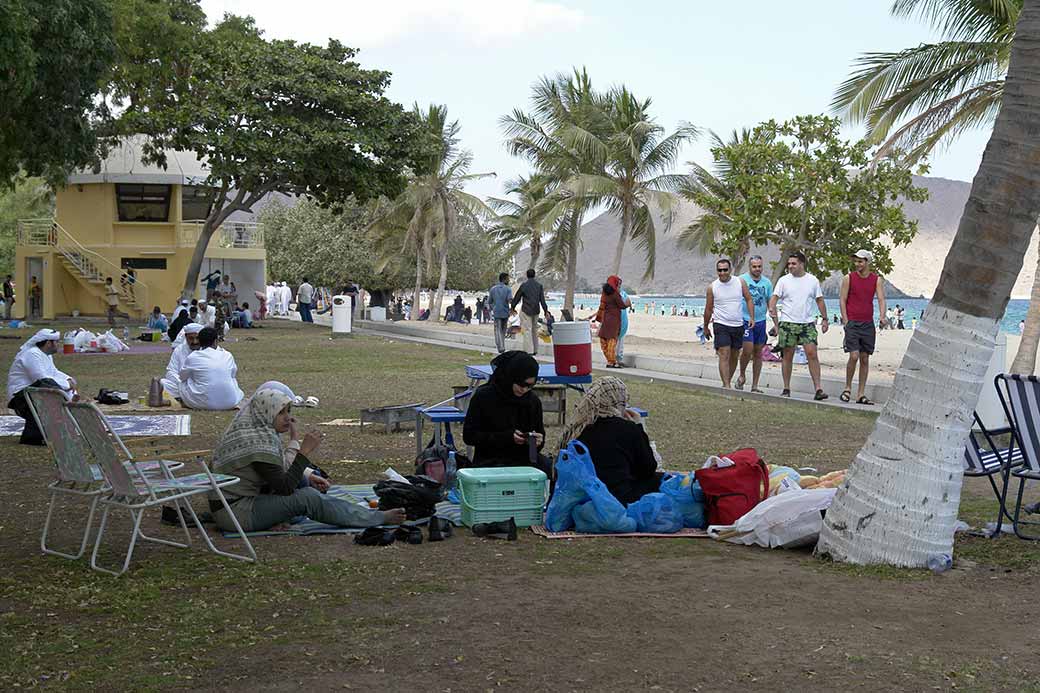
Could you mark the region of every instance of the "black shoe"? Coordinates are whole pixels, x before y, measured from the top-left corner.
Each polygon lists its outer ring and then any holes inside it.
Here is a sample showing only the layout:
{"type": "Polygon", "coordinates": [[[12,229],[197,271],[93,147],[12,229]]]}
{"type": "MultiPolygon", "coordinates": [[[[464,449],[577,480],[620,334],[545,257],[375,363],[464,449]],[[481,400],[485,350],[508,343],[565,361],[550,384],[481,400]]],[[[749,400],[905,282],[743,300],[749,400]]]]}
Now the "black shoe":
{"type": "MultiPolygon", "coordinates": [[[[164,505],[161,512],[161,522],[167,525],[179,527],[181,525],[176,508],[174,506],[164,505]]],[[[182,509],[181,514],[183,515],[185,524],[189,527],[197,526],[194,520],[190,514],[182,509]]]]}
{"type": "Polygon", "coordinates": [[[394,536],[395,540],[405,542],[414,545],[421,544],[423,541],[422,533],[419,527],[412,525],[407,526],[399,526],[394,532],[394,536]]]}
{"type": "Polygon", "coordinates": [[[472,530],[475,535],[482,538],[487,538],[502,539],[510,541],[515,541],[518,537],[515,519],[511,517],[509,520],[490,523],[482,523],[473,525],[472,530]]]}
{"type": "Polygon", "coordinates": [[[354,543],[367,546],[386,546],[394,543],[396,530],[377,527],[369,527],[361,533],[354,536],[354,543]]]}
{"type": "Polygon", "coordinates": [[[435,516],[431,518],[428,529],[429,539],[430,542],[440,541],[449,538],[453,535],[453,527],[450,521],[435,516]]]}

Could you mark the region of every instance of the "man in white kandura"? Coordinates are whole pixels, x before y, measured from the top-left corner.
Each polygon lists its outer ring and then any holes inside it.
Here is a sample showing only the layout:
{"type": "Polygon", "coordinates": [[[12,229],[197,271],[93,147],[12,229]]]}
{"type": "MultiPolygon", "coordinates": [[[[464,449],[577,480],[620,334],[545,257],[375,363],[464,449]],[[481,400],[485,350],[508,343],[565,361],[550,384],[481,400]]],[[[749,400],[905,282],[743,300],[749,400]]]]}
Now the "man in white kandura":
{"type": "Polygon", "coordinates": [[[41,329],[23,344],[16,355],[9,371],[7,387],[8,407],[25,420],[19,443],[29,445],[44,445],[43,437],[29,409],[24,392],[28,387],[60,389],[68,400],[77,399],[76,382],[72,377],[57,369],[53,361],[53,355],[58,352],[61,333],[55,330],[41,329]]]}
{"type": "Polygon", "coordinates": [[[233,408],[243,398],[243,394],[237,383],[237,365],[232,354],[217,345],[218,333],[214,328],[208,327],[202,329],[198,334],[199,348],[188,355],[179,374],[181,382],[181,400],[185,406],[193,409],[210,410],[225,410],[233,408]]]}
{"type": "Polygon", "coordinates": [[[206,300],[199,300],[197,310],[197,314],[195,322],[205,327],[215,327],[216,314],[216,310],[214,306],[208,304],[206,300]]]}
{"type": "Polygon", "coordinates": [[[181,398],[182,381],[180,379],[180,373],[189,354],[198,349],[198,335],[204,327],[197,323],[188,323],[181,331],[173,344],[174,348],[167,366],[166,373],[161,382],[164,389],[170,396],[177,399],[181,398]]]}

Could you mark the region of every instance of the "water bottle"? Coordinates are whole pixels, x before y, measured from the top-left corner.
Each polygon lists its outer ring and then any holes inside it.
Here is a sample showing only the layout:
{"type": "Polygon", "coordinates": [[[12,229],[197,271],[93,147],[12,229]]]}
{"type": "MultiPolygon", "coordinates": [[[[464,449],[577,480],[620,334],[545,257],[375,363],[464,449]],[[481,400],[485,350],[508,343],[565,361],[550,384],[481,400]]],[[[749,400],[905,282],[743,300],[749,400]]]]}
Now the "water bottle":
{"type": "Polygon", "coordinates": [[[952,567],[952,557],[948,554],[931,554],[927,560],[927,568],[937,575],[948,570],[952,567]]]}
{"type": "Polygon", "coordinates": [[[128,327],[124,326],[123,331],[123,339],[124,343],[127,343],[130,339],[130,331],[128,327]]]}
{"type": "Polygon", "coordinates": [[[445,487],[449,489],[454,488],[457,474],[457,469],[456,454],[454,450],[448,452],[448,458],[445,470],[445,487]]]}

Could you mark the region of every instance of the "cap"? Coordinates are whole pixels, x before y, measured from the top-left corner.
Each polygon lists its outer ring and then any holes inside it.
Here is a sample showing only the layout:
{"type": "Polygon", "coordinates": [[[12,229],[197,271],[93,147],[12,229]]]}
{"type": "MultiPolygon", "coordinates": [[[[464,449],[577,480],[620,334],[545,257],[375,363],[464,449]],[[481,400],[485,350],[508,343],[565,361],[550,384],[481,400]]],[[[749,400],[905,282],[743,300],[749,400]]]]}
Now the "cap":
{"type": "Polygon", "coordinates": [[[853,254],[853,257],[855,257],[869,261],[872,261],[873,257],[873,253],[869,251],[864,249],[860,249],[853,254]]]}

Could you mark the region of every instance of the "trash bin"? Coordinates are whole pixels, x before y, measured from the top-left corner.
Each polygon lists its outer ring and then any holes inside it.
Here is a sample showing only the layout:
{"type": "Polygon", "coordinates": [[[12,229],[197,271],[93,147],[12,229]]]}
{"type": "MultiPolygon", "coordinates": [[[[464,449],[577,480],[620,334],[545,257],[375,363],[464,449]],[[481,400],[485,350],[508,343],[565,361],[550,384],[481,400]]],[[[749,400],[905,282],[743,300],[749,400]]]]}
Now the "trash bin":
{"type": "Polygon", "coordinates": [[[386,307],[370,307],[370,321],[382,322],[386,321],[386,307]]]}
{"type": "Polygon", "coordinates": [[[332,337],[349,335],[351,333],[352,321],[352,306],[350,297],[345,295],[337,295],[332,298],[332,337]]]}

